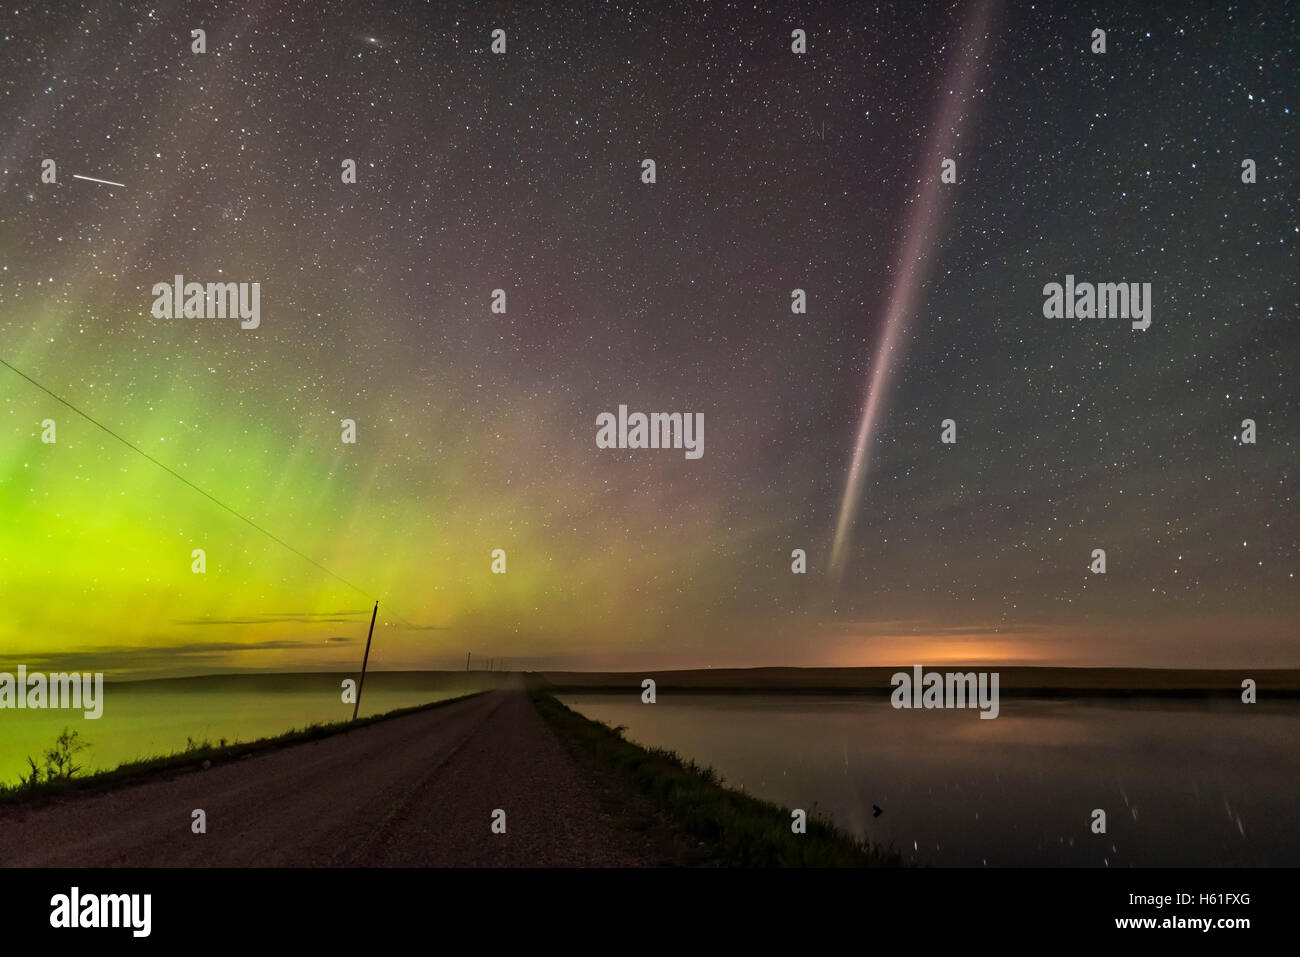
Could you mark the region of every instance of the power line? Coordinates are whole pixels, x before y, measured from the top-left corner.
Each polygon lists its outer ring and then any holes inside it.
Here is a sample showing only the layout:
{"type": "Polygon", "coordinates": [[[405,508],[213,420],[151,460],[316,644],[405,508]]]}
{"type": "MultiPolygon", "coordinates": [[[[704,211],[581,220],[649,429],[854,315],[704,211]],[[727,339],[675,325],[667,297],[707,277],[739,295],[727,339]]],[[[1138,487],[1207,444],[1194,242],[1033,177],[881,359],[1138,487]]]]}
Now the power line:
{"type": "MultiPolygon", "coordinates": [[[[317,568],[371,600],[378,601],[377,597],[342,577],[204,490],[98,421],[90,415],[44,386],[0,357],[0,363],[88,421],[130,449],[267,537],[317,568]]],[[[410,627],[415,627],[398,616],[393,615],[410,627]]]]}

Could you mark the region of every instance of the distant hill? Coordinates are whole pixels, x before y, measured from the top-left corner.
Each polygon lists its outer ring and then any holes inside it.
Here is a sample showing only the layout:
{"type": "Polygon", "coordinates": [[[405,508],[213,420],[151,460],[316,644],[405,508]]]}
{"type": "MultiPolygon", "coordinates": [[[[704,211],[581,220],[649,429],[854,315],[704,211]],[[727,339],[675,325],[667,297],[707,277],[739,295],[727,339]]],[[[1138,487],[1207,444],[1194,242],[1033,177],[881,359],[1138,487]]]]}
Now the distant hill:
{"type": "MultiPolygon", "coordinates": [[[[1001,694],[1124,695],[1142,694],[1184,696],[1216,695],[1239,696],[1245,678],[1254,679],[1261,701],[1271,695],[1300,696],[1300,669],[1154,669],[1126,668],[995,667],[966,665],[926,665],[924,670],[941,672],[998,671],[1001,694]]],[[[890,693],[892,676],[899,671],[912,672],[911,664],[894,667],[848,668],[801,668],[705,669],[675,671],[601,672],[554,671],[540,673],[539,677],[551,691],[589,692],[639,690],[644,678],[654,678],[657,690],[734,693],[753,692],[820,693],[890,693]]]]}

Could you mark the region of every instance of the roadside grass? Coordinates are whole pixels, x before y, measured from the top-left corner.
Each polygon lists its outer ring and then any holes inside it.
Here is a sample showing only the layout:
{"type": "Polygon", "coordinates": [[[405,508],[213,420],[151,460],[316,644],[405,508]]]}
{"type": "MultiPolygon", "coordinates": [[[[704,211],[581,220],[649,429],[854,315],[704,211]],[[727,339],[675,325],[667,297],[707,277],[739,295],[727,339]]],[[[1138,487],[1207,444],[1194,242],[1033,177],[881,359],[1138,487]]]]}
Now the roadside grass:
{"type": "Polygon", "coordinates": [[[676,826],[693,838],[707,853],[702,857],[709,865],[737,867],[901,867],[901,857],[893,848],[883,849],[860,841],[810,810],[805,834],[792,833],[792,810],[727,788],[712,768],[702,767],[666,749],[645,749],[622,738],[623,730],[583,717],[545,692],[533,691],[532,700],[540,714],[564,740],[646,798],[676,826]]]}
{"type": "Polygon", "coordinates": [[[332,736],[382,721],[436,708],[473,697],[484,692],[475,692],[457,697],[395,710],[354,720],[313,724],[277,735],[244,742],[229,743],[223,738],[215,745],[206,740],[198,741],[188,737],[185,749],[167,755],[148,757],[120,764],[115,768],[77,777],[78,766],[68,764],[64,755],[70,745],[75,753],[90,744],[77,741],[77,732],[64,731],[51,749],[46,750],[46,766],[43,770],[31,757],[27,758],[32,770],[15,785],[0,784],[0,805],[43,801],[76,793],[92,793],[175,773],[203,769],[289,746],[332,736]]]}

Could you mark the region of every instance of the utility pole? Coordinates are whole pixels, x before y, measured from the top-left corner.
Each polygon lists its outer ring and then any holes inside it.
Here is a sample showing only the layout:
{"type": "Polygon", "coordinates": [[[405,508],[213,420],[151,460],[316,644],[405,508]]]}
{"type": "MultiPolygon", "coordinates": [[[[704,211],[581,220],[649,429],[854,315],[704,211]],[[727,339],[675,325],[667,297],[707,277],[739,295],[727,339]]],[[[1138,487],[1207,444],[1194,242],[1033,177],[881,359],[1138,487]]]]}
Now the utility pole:
{"type": "Polygon", "coordinates": [[[469,672],[469,657],[471,653],[467,651],[465,654],[465,670],[469,672]]]}
{"type": "Polygon", "coordinates": [[[354,712],[352,720],[356,720],[364,682],[375,622],[377,615],[378,601],[376,601],[372,615],[363,661],[363,665],[359,684],[358,685],[356,699],[354,703],[354,712]]]}

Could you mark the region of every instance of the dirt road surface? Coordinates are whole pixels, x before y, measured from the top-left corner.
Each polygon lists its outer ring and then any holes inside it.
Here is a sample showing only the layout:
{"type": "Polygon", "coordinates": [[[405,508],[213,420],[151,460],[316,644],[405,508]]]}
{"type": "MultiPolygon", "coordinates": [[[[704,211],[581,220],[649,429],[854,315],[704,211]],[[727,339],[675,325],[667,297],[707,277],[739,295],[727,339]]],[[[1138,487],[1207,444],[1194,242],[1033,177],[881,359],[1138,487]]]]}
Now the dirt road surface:
{"type": "Polygon", "coordinates": [[[595,790],[521,690],[496,692],[215,767],[93,795],[75,796],[46,806],[0,808],[0,866],[633,866],[653,863],[650,850],[599,809],[595,790]],[[207,833],[194,834],[191,827],[195,808],[206,812],[207,833]],[[505,811],[506,834],[492,833],[493,811],[505,811]]]}

